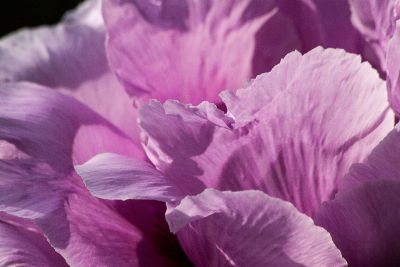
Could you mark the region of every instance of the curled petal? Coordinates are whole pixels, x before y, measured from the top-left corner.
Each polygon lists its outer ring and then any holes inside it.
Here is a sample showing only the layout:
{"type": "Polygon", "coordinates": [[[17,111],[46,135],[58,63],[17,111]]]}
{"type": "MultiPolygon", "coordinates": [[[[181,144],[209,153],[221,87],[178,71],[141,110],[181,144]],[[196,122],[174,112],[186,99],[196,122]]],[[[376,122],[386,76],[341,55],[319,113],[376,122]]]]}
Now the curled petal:
{"type": "Polygon", "coordinates": [[[177,233],[184,250],[197,266],[331,266],[345,266],[346,262],[341,256],[340,252],[334,245],[329,234],[323,229],[314,225],[311,219],[297,211],[292,205],[284,201],[270,197],[259,191],[224,192],[208,189],[199,195],[184,198],[178,206],[169,208],[166,217],[172,231],[177,233]]]}
{"type": "Polygon", "coordinates": [[[336,191],[339,179],[343,176],[351,164],[362,161],[379,141],[393,128],[393,114],[389,111],[385,84],[367,62],[362,64],[360,58],[340,50],[317,48],[304,55],[294,52],[290,54],[270,72],[259,76],[246,88],[233,93],[225,92],[222,95],[228,110],[225,115],[210,103],[204,103],[196,107],[184,105],[168,100],[163,106],[154,102],[144,107],[140,112],[140,124],[146,137],[144,142],[146,151],[152,161],[165,175],[181,179],[198,178],[208,187],[226,190],[260,189],[272,196],[292,202],[298,209],[312,216],[323,201],[330,199],[336,191]]]}

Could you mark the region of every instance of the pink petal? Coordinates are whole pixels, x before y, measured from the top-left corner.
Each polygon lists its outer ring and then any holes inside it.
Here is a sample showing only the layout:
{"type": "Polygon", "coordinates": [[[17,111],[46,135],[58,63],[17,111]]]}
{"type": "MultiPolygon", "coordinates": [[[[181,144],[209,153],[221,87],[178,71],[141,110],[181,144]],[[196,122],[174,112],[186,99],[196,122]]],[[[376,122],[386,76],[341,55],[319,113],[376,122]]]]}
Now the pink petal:
{"type": "Polygon", "coordinates": [[[358,186],[368,181],[383,180],[391,180],[400,181],[400,168],[397,166],[400,161],[400,125],[397,125],[373,150],[363,163],[359,164],[354,164],[344,179],[340,189],[346,191],[358,186]]]}
{"type": "Polygon", "coordinates": [[[170,207],[167,213],[167,220],[173,232],[178,232],[178,236],[185,251],[196,266],[306,266],[345,266],[346,262],[341,256],[340,252],[333,243],[330,236],[325,230],[314,225],[311,219],[298,211],[290,204],[281,200],[270,197],[258,191],[226,192],[221,192],[214,190],[208,189],[195,197],[187,197],[176,207],[170,207]]]}
{"type": "Polygon", "coordinates": [[[31,220],[35,222],[57,252],[61,254],[69,265],[74,266],[135,266],[141,264],[145,266],[170,266],[174,262],[158,252],[160,248],[139,229],[122,217],[112,206],[93,197],[85,189],[80,179],[73,173],[67,175],[59,173],[54,173],[52,169],[36,163],[33,159],[25,162],[17,161],[0,161],[0,176],[2,182],[0,186],[0,210],[9,214],[31,220]]]}
{"type": "Polygon", "coordinates": [[[209,2],[201,1],[166,1],[154,2],[126,0],[122,1],[109,0],[104,2],[103,10],[108,36],[107,51],[112,69],[130,94],[137,96],[141,95],[156,98],[162,101],[171,98],[194,103],[198,103],[205,99],[215,101],[218,93],[223,89],[235,89],[241,86],[251,76],[251,64],[254,48],[255,34],[262,24],[277,11],[272,1],[214,1],[209,2]],[[250,13],[253,9],[258,11],[260,16],[255,17],[250,13]]]}
{"type": "Polygon", "coordinates": [[[138,130],[135,122],[136,112],[132,102],[127,95],[109,69],[104,47],[105,35],[100,9],[100,1],[92,0],[84,3],[78,9],[71,13],[59,24],[53,27],[42,27],[31,30],[21,30],[0,40],[0,81],[30,81],[59,90],[78,99],[106,118],[130,136],[138,139],[138,130]]]}
{"type": "Polygon", "coordinates": [[[400,59],[400,48],[399,50],[400,42],[400,21],[398,21],[396,25],[395,31],[392,37],[388,43],[387,52],[387,82],[389,94],[389,100],[392,108],[393,108],[397,115],[400,115],[400,63],[399,65],[400,59]]]}
{"type": "Polygon", "coordinates": [[[342,253],[344,257],[348,262],[350,266],[360,267],[379,266],[398,266],[400,262],[399,252],[400,248],[400,233],[399,229],[400,215],[398,208],[400,204],[400,181],[377,180],[364,182],[351,190],[339,193],[334,200],[322,205],[317,217],[317,223],[329,231],[333,240],[342,253]]]}
{"type": "Polygon", "coordinates": [[[0,120],[2,124],[0,131],[0,138],[15,144],[18,149],[39,160],[43,160],[58,169],[70,169],[73,161],[79,163],[86,161],[97,153],[106,152],[114,152],[129,155],[142,155],[141,149],[136,146],[127,136],[104,119],[87,107],[72,98],[63,95],[47,88],[28,83],[5,83],[0,86],[0,120]]]}
{"type": "Polygon", "coordinates": [[[340,189],[334,200],[323,204],[317,215],[317,222],[330,232],[335,243],[352,266],[397,266],[400,262],[399,252],[400,246],[400,231],[397,230],[400,219],[398,208],[400,204],[400,171],[399,167],[400,157],[400,128],[399,124],[371,153],[363,163],[353,165],[343,181],[340,189]]]}
{"type": "Polygon", "coordinates": [[[353,24],[363,35],[366,40],[370,43],[371,47],[377,55],[380,61],[381,68],[386,72],[386,65],[387,43],[390,37],[392,36],[395,29],[395,20],[399,17],[400,3],[398,0],[349,0],[351,7],[353,24]]]}
{"type": "Polygon", "coordinates": [[[38,233],[0,221],[0,266],[32,266],[55,267],[59,267],[68,266],[62,257],[56,253],[52,247],[48,244],[45,238],[38,233]]]}
{"type": "Polygon", "coordinates": [[[387,38],[391,36],[394,30],[395,24],[395,20],[398,14],[397,15],[399,4],[399,0],[369,0],[365,1],[361,0],[348,0],[351,6],[352,14],[352,21],[354,25],[360,32],[366,36],[371,40],[380,43],[387,41],[387,38]]]}
{"type": "Polygon", "coordinates": [[[165,176],[148,163],[131,158],[127,158],[114,154],[101,154],[96,156],[84,164],[75,167],[78,173],[83,179],[87,187],[94,196],[105,199],[117,200],[138,199],[147,199],[168,202],[172,202],[179,200],[185,196],[185,192],[200,192],[205,188],[200,186],[196,188],[196,181],[181,181],[171,178],[165,176]]]}
{"type": "Polygon", "coordinates": [[[143,108],[140,114],[140,124],[146,136],[145,149],[152,162],[166,175],[184,181],[190,178],[198,178],[208,187],[226,190],[260,189],[272,196],[292,202],[300,210],[312,215],[323,201],[330,199],[337,188],[338,179],[343,176],[351,164],[362,161],[372,149],[393,128],[393,115],[388,109],[385,86],[383,82],[369,64],[360,62],[360,58],[342,51],[316,49],[303,56],[295,52],[289,55],[269,73],[258,76],[246,89],[240,90],[235,94],[224,92],[223,97],[228,108],[227,116],[208,103],[197,107],[185,106],[176,102],[168,101],[162,106],[154,102],[143,108]]]}
{"type": "MultiPolygon", "coordinates": [[[[256,35],[256,46],[253,57],[253,77],[261,73],[271,70],[273,66],[277,65],[284,56],[290,52],[295,50],[303,52],[307,52],[310,50],[323,43],[320,18],[317,9],[313,0],[303,0],[297,1],[285,0],[275,1],[278,10],[269,20],[265,22],[256,35]]],[[[257,14],[259,8],[252,11],[257,14]]]]}

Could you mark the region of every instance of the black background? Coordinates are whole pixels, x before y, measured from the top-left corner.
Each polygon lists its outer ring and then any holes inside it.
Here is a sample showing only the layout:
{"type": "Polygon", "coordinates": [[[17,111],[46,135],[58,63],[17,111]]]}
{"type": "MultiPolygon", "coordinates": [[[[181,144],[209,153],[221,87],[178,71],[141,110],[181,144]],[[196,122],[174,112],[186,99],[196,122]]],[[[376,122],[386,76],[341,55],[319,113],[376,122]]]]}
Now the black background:
{"type": "Polygon", "coordinates": [[[83,0],[3,0],[0,6],[0,36],[3,36],[20,28],[25,27],[32,27],[42,25],[44,24],[49,25],[57,23],[65,12],[77,6],[83,0]]]}

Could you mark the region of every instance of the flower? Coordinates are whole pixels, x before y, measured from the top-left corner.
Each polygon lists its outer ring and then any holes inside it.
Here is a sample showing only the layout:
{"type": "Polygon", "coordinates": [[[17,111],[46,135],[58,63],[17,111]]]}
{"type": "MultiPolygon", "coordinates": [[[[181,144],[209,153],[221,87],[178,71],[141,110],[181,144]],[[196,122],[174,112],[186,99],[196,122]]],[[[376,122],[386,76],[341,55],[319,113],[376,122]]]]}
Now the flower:
{"type": "Polygon", "coordinates": [[[281,1],[232,0],[226,1],[159,1],[103,0],[103,21],[99,11],[100,1],[87,1],[55,27],[21,31],[0,40],[0,265],[19,263],[30,266],[239,266],[383,266],[396,265],[399,261],[397,224],[400,219],[396,209],[400,203],[397,164],[400,154],[398,127],[393,129],[394,115],[388,104],[398,113],[397,18],[397,1],[321,1],[317,0],[281,1]]]}

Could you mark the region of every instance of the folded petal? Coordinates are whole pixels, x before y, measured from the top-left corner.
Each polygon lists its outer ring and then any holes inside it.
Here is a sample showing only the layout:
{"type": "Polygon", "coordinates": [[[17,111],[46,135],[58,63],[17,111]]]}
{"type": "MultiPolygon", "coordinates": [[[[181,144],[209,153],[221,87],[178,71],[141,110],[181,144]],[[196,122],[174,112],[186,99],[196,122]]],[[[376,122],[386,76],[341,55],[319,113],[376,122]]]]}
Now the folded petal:
{"type": "Polygon", "coordinates": [[[186,253],[197,266],[345,266],[346,262],[341,256],[340,252],[333,243],[329,234],[323,229],[314,225],[312,220],[295,209],[290,203],[270,197],[259,191],[224,192],[208,189],[195,197],[187,197],[176,207],[169,207],[166,217],[172,231],[177,232],[180,241],[186,253]]]}
{"type": "Polygon", "coordinates": [[[141,150],[123,133],[89,108],[70,97],[65,96],[50,89],[29,83],[3,83],[0,87],[0,140],[4,140],[14,144],[18,149],[32,157],[50,164],[53,168],[64,171],[72,169],[72,162],[84,162],[97,153],[104,152],[114,152],[129,155],[141,155],[141,150]]]}
{"type": "Polygon", "coordinates": [[[52,247],[47,242],[45,238],[38,233],[0,221],[0,266],[32,266],[55,267],[64,267],[68,266],[60,255],[56,253],[52,247]]]}
{"type": "Polygon", "coordinates": [[[336,191],[338,181],[345,173],[351,164],[362,161],[379,141],[393,128],[393,115],[388,109],[385,85],[368,63],[361,63],[359,57],[337,50],[330,49],[324,50],[318,48],[304,55],[294,52],[290,54],[270,72],[259,76],[245,89],[232,93],[226,92],[222,95],[228,110],[226,115],[210,104],[204,103],[198,107],[186,106],[169,100],[163,105],[152,103],[140,111],[140,124],[147,138],[144,143],[146,151],[152,161],[165,175],[185,180],[192,177],[200,179],[207,187],[228,190],[259,189],[274,197],[278,197],[291,202],[300,210],[312,216],[323,201],[330,199],[336,191]]]}
{"type": "Polygon", "coordinates": [[[217,100],[217,94],[223,89],[236,89],[251,77],[251,66],[256,32],[264,22],[276,12],[274,1],[192,1],[162,1],[156,2],[129,0],[120,1],[114,0],[108,0],[104,2],[103,10],[108,37],[107,42],[107,51],[111,66],[114,72],[131,95],[152,97],[163,101],[170,98],[193,103],[198,103],[205,99],[213,101],[217,100]]]}
{"type": "Polygon", "coordinates": [[[195,182],[190,180],[186,181],[182,181],[174,180],[174,177],[166,177],[152,166],[149,163],[131,158],[127,158],[114,154],[99,154],[84,164],[75,167],[78,173],[83,179],[87,187],[94,196],[105,199],[117,200],[138,199],[147,199],[168,202],[172,202],[179,200],[185,196],[183,192],[190,191],[201,192],[205,187],[194,188],[195,182]]]}
{"type": "Polygon", "coordinates": [[[129,97],[109,70],[104,44],[105,40],[105,34],[100,9],[100,0],[92,0],[84,2],[77,10],[67,15],[61,23],[55,26],[21,30],[0,40],[0,81],[30,81],[59,90],[78,99],[106,118],[130,136],[138,139],[138,130],[135,122],[136,112],[129,97]]]}
{"type": "Polygon", "coordinates": [[[350,266],[363,266],[367,267],[372,266],[398,266],[400,263],[400,233],[399,229],[400,215],[398,208],[400,204],[400,182],[397,180],[376,180],[365,182],[356,186],[350,190],[338,193],[334,200],[323,204],[317,216],[316,220],[317,224],[322,226],[329,231],[335,244],[340,250],[350,266]]]}

